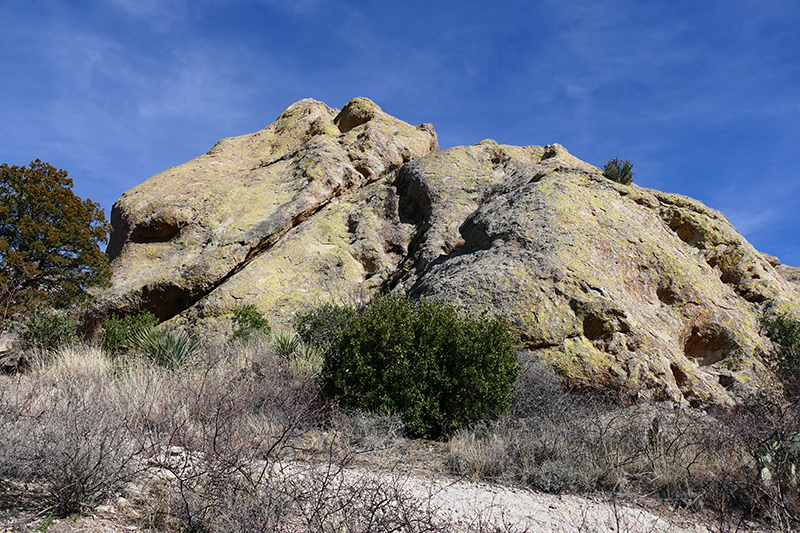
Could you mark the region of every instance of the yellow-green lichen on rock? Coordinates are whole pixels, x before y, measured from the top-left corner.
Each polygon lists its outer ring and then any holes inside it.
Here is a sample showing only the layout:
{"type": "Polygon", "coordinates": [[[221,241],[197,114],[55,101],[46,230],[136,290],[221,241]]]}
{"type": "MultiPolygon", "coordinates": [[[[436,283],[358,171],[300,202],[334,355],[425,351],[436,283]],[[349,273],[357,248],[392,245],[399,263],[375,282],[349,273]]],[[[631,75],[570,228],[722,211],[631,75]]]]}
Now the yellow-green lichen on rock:
{"type": "Polygon", "coordinates": [[[124,194],[113,206],[111,218],[114,229],[108,249],[113,271],[112,288],[101,295],[99,309],[123,311],[148,309],[165,320],[189,308],[261,254],[275,245],[285,234],[330,203],[373,182],[392,179],[402,164],[439,148],[431,125],[412,126],[382,112],[377,105],[362,97],[348,104],[341,112],[308,98],[291,105],[274,123],[257,133],[221,140],[209,152],[178,167],[171,167],[124,194]]]}
{"type": "Polygon", "coordinates": [[[797,272],[756,251],[722,214],[691,198],[608,181],[599,169],[572,156],[560,145],[512,147],[490,140],[440,151],[431,125],[412,126],[390,116],[367,98],[355,98],[340,111],[313,100],[298,101],[263,131],[222,140],[206,154],[154,176],[122,196],[112,210],[113,235],[108,250],[113,271],[112,287],[99,297],[100,312],[150,310],[163,319],[205,332],[228,330],[232,309],[253,303],[279,329],[288,328],[296,312],[328,300],[353,304],[389,290],[448,301],[469,313],[502,316],[510,321],[522,346],[549,363],[574,385],[617,387],[645,398],[702,404],[734,402],[770,378],[758,355],[771,347],[762,327],[765,319],[784,314],[800,318],[800,288],[790,280],[797,272]]]}
{"type": "MultiPolygon", "coordinates": [[[[441,253],[422,267],[418,276],[406,281],[404,288],[415,294],[447,300],[476,313],[485,312],[508,317],[527,346],[550,363],[573,383],[591,386],[622,384],[637,389],[644,397],[685,401],[694,404],[734,402],[765,370],[755,354],[769,347],[761,329],[761,318],[770,306],[798,307],[798,293],[744,240],[721,214],[692,199],[607,181],[598,168],[581,162],[558,147],[535,159],[511,163],[495,173],[479,204],[460,222],[450,219],[445,226],[457,229],[464,242],[454,253],[441,253]],[[734,354],[749,364],[729,365],[734,354]]],[[[458,147],[415,161],[400,173],[413,173],[405,180],[421,184],[416,189],[438,191],[443,169],[448,169],[448,179],[457,184],[479,174],[468,150],[458,147]]],[[[432,214],[420,226],[427,228],[416,249],[428,250],[427,235],[439,236],[432,214]]]]}
{"type": "Polygon", "coordinates": [[[386,216],[386,206],[396,205],[391,189],[380,183],[374,183],[325,207],[313,217],[291,230],[267,252],[254,258],[247,266],[201,300],[184,314],[195,327],[203,330],[214,329],[217,317],[245,304],[255,304],[273,323],[283,327],[290,327],[295,313],[326,301],[350,304],[373,298],[399,262],[409,235],[398,232],[398,224],[392,224],[392,215],[386,216]]]}

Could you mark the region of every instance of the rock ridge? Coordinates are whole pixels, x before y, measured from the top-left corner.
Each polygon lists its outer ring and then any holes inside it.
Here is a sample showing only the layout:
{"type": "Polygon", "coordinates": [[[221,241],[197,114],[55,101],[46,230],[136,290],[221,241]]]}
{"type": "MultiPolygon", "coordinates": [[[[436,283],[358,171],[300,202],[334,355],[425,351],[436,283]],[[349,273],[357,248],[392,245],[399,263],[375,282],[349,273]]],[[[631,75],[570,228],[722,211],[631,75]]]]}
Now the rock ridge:
{"type": "Polygon", "coordinates": [[[271,126],[253,134],[221,140],[206,154],[157,175],[123,195],[112,210],[113,235],[108,249],[113,271],[112,287],[99,297],[99,312],[153,311],[161,319],[206,332],[228,328],[233,308],[254,303],[279,329],[290,325],[294,312],[326,300],[367,301],[384,291],[403,291],[413,296],[445,300],[470,312],[507,317],[530,356],[545,359],[575,386],[612,386],[649,399],[687,402],[693,405],[732,403],[771,378],[756,354],[770,347],[763,329],[764,320],[785,312],[800,317],[800,295],[791,268],[755,250],[720,212],[688,197],[608,181],[597,167],[579,160],[559,145],[517,147],[489,140],[439,151],[436,133],[430,124],[412,126],[388,115],[367,98],[354,98],[341,111],[309,99],[292,104],[271,126]]]}

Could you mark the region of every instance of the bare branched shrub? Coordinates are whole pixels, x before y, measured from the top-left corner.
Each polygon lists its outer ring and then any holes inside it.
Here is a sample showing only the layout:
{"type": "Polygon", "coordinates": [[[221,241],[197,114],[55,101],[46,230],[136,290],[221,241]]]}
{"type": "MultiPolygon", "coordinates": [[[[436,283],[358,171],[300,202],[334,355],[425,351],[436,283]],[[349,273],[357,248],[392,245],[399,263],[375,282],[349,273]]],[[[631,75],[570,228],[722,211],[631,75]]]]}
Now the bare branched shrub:
{"type": "Polygon", "coordinates": [[[795,531],[800,525],[800,481],[798,477],[800,465],[800,406],[797,398],[792,395],[783,398],[774,396],[774,391],[765,391],[748,399],[733,409],[720,413],[719,418],[724,423],[723,427],[735,440],[747,466],[734,479],[728,479],[724,487],[716,487],[721,497],[729,506],[742,508],[773,523],[782,531],[795,531]]]}
{"type": "Polygon", "coordinates": [[[513,416],[493,423],[478,424],[451,439],[448,466],[452,472],[475,479],[487,479],[556,493],[569,492],[623,491],[657,495],[684,506],[700,507],[716,503],[706,489],[721,480],[737,478],[750,461],[730,432],[720,431],[718,421],[701,413],[657,405],[638,405],[620,407],[596,397],[570,394],[561,390],[553,372],[533,361],[524,368],[519,381],[517,398],[512,408],[513,416]]]}
{"type": "Polygon", "coordinates": [[[395,531],[410,533],[448,531],[446,518],[430,502],[410,494],[403,485],[403,477],[396,475],[347,469],[348,455],[338,456],[332,454],[324,461],[307,463],[299,467],[292,465],[283,471],[284,477],[283,486],[292,503],[294,517],[285,523],[290,526],[286,531],[362,533],[395,531]]]}
{"type": "Polygon", "coordinates": [[[318,423],[324,407],[314,380],[294,363],[278,356],[265,339],[256,339],[251,343],[206,345],[203,354],[184,365],[169,371],[151,368],[149,376],[137,377],[136,371],[123,379],[130,388],[126,393],[135,407],[134,426],[141,429],[136,436],[142,448],[149,450],[148,462],[159,477],[153,481],[156,486],[166,479],[169,486],[154,509],[190,530],[201,530],[220,518],[220,509],[227,509],[232,493],[240,500],[246,495],[256,501],[264,494],[269,494],[274,464],[290,454],[298,437],[318,423]]]}
{"type": "Polygon", "coordinates": [[[373,451],[387,448],[401,443],[405,438],[405,426],[401,418],[398,414],[387,412],[370,413],[359,410],[341,412],[337,420],[337,429],[350,444],[360,451],[373,451]]]}
{"type": "Polygon", "coordinates": [[[134,459],[139,451],[125,424],[126,408],[115,393],[107,362],[100,351],[90,349],[64,348],[49,367],[33,369],[32,375],[5,382],[0,396],[2,417],[0,440],[4,444],[0,459],[0,472],[3,476],[39,485],[51,496],[53,513],[67,514],[97,503],[116,492],[135,475],[137,467],[134,459]]]}

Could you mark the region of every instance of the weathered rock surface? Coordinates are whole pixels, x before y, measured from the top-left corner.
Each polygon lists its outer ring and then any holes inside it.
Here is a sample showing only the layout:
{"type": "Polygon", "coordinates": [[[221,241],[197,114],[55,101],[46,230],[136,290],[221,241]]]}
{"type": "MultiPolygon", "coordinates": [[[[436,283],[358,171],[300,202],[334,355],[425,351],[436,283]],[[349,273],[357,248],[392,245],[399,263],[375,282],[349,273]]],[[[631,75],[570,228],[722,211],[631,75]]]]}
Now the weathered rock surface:
{"type": "MultiPolygon", "coordinates": [[[[413,127],[382,112],[378,106],[365,98],[356,98],[340,112],[308,98],[289,107],[271,126],[253,134],[222,140],[207,153],[183,165],[166,170],[124,194],[113,206],[110,220],[114,229],[107,251],[114,267],[112,289],[102,296],[101,308],[123,311],[148,310],[165,320],[185,311],[261,256],[294,228],[326,206],[371,183],[392,178],[403,163],[438,149],[437,137],[431,125],[413,127]]],[[[302,258],[288,256],[285,267],[294,272],[302,258]]],[[[262,278],[252,278],[254,286],[262,285],[262,278]]],[[[305,250],[312,257],[314,250],[305,250]]]]}
{"type": "Polygon", "coordinates": [[[786,279],[795,284],[800,284],[800,267],[793,267],[781,264],[776,267],[776,270],[786,279]]]}
{"type": "Polygon", "coordinates": [[[687,401],[693,404],[728,403],[769,377],[754,353],[769,347],[762,328],[762,317],[788,312],[800,316],[799,289],[776,270],[782,266],[756,251],[720,213],[690,198],[607,181],[600,170],[575,158],[559,145],[515,147],[489,141],[439,152],[431,125],[414,127],[386,115],[370,100],[354,99],[340,112],[308,99],[293,105],[272,125],[254,134],[222,141],[207,154],[159,174],[122,196],[112,211],[113,236],[109,248],[114,273],[113,287],[100,298],[101,311],[151,310],[161,318],[205,330],[224,327],[232,308],[255,303],[277,327],[288,327],[295,311],[325,300],[369,299],[382,290],[403,290],[415,296],[445,299],[467,310],[505,316],[517,330],[522,343],[576,383],[627,387],[647,397],[687,401]]]}
{"type": "Polygon", "coordinates": [[[798,293],[734,228],[722,214],[691,198],[610,182],[597,168],[577,160],[559,146],[518,150],[485,142],[474,147],[450,149],[415,161],[402,168],[399,188],[417,192],[401,196],[400,212],[428,231],[420,232],[407,264],[401,266],[398,286],[414,295],[443,299],[470,310],[505,316],[514,324],[523,342],[575,382],[641,386],[647,396],[695,403],[730,402],[741,392],[757,385],[767,374],[753,352],[769,348],[761,330],[761,315],[797,311],[798,293]],[[453,212],[459,220],[446,219],[453,212]]]}

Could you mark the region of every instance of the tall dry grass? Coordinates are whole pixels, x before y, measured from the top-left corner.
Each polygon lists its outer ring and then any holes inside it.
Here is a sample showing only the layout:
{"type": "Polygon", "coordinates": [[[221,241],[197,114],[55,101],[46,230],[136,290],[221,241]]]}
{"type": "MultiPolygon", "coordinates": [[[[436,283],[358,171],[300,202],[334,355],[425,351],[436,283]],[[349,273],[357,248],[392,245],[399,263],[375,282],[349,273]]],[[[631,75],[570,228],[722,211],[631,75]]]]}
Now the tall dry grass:
{"type": "MultiPolygon", "coordinates": [[[[345,413],[322,397],[315,377],[319,363],[317,354],[296,352],[292,359],[283,358],[267,337],[243,342],[208,343],[194,356],[168,369],[139,357],[113,358],[94,346],[74,347],[36,355],[28,372],[0,379],[0,482],[6,488],[15,485],[38,497],[41,514],[65,514],[87,511],[121,495],[131,500],[140,514],[140,526],[163,531],[276,531],[280,532],[489,531],[484,523],[456,526],[427,500],[403,491],[401,475],[355,468],[359,456],[404,443],[403,426],[396,414],[345,413]]],[[[709,414],[651,405],[618,406],[606,399],[566,393],[555,375],[543,365],[530,364],[521,376],[512,413],[499,421],[479,423],[451,437],[447,467],[456,475],[559,493],[649,494],[683,507],[713,511],[717,531],[734,531],[740,520],[756,517],[777,530],[788,531],[798,528],[797,450],[794,446],[800,418],[792,403],[760,399],[729,410],[709,414]],[[773,478],[765,482],[765,467],[773,478]]]]}
{"type": "Polygon", "coordinates": [[[800,463],[800,413],[795,402],[754,398],[733,409],[718,409],[710,413],[668,405],[641,404],[621,406],[606,397],[570,394],[561,389],[559,380],[549,368],[534,361],[526,365],[518,383],[518,394],[510,415],[500,420],[478,424],[451,437],[447,466],[453,474],[556,493],[603,493],[654,496],[681,507],[713,512],[718,531],[735,531],[741,521],[755,517],[779,531],[794,531],[800,524],[797,469],[800,463]]]}
{"type": "Polygon", "coordinates": [[[39,497],[40,515],[63,515],[88,511],[121,495],[132,501],[140,515],[140,526],[160,531],[413,532],[452,530],[435,508],[401,490],[400,476],[351,468],[355,454],[402,438],[396,416],[374,417],[339,412],[321,397],[315,380],[314,355],[284,359],[266,337],[245,342],[207,344],[196,356],[167,368],[140,357],[112,358],[96,347],[74,347],[37,355],[29,373],[0,377],[0,482],[7,486],[16,484],[39,497]]]}

